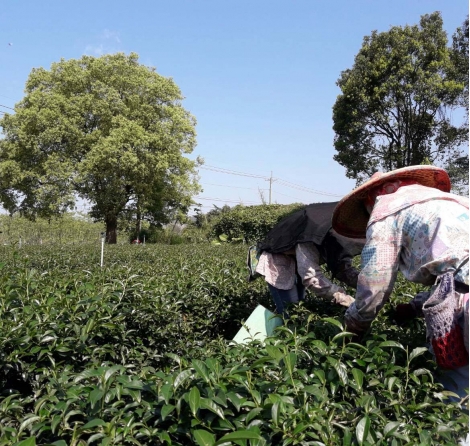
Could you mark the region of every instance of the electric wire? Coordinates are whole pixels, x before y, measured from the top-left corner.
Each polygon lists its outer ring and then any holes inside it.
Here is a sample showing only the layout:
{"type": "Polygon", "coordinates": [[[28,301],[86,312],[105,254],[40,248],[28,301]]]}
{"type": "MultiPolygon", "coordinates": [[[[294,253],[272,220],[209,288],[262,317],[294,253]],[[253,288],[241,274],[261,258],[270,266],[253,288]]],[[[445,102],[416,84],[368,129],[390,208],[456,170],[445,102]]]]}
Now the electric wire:
{"type": "Polygon", "coordinates": [[[241,200],[228,200],[220,198],[202,197],[196,196],[198,197],[192,197],[196,200],[200,200],[219,201],[229,203],[233,203],[240,204],[244,203],[255,204],[260,204],[257,202],[241,200]]]}
{"type": "Polygon", "coordinates": [[[277,191],[275,192],[277,196],[278,195],[279,195],[294,199],[295,200],[299,199],[296,197],[295,197],[281,193],[277,191]]]}
{"type": "MultiPolygon", "coordinates": [[[[237,186],[225,185],[209,183],[205,183],[205,185],[217,186],[222,187],[234,188],[241,189],[256,190],[260,190],[267,191],[270,189],[261,189],[255,188],[241,187],[237,186]]],[[[203,187],[204,187],[204,185],[200,185],[203,187]]]]}
{"type": "Polygon", "coordinates": [[[222,173],[230,174],[235,175],[247,177],[264,179],[265,180],[269,180],[269,177],[248,173],[236,171],[230,169],[220,168],[215,166],[205,165],[204,166],[200,166],[201,169],[214,171],[222,173]]]}
{"type": "Polygon", "coordinates": [[[258,178],[263,179],[267,181],[274,181],[278,182],[278,184],[306,192],[322,195],[336,197],[343,197],[343,195],[335,194],[310,188],[287,181],[280,178],[274,177],[267,177],[244,172],[236,171],[229,169],[222,168],[215,166],[207,165],[203,165],[205,166],[200,166],[200,168],[217,172],[222,173],[241,176],[254,178],[258,178]]]}
{"type": "Polygon", "coordinates": [[[316,194],[335,197],[343,197],[343,195],[334,194],[326,192],[308,188],[304,186],[294,184],[281,179],[277,179],[278,183],[279,184],[288,187],[306,192],[314,193],[316,194]]]}

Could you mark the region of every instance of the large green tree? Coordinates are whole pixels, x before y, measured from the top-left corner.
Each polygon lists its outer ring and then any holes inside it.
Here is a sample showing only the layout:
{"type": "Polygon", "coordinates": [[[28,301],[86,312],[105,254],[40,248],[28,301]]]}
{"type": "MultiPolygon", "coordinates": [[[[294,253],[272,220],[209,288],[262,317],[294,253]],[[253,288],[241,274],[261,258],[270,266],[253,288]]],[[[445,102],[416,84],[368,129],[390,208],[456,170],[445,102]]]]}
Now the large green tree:
{"type": "Polygon", "coordinates": [[[452,121],[453,111],[462,106],[465,85],[463,78],[455,75],[455,67],[440,13],[421,16],[420,25],[400,27],[396,26],[385,32],[374,32],[364,38],[362,47],[356,56],[353,67],[342,72],[336,84],[342,89],[333,107],[335,160],[345,167],[347,176],[361,182],[379,169],[387,171],[402,167],[430,162],[443,165],[464,155],[464,143],[468,138],[467,128],[452,121]]]}
{"type": "Polygon", "coordinates": [[[0,201],[9,212],[18,212],[29,217],[58,215],[74,207],[76,196],[88,200],[92,207],[91,215],[98,221],[105,221],[108,243],[115,243],[118,218],[133,209],[135,216],[160,221],[175,211],[188,208],[193,195],[199,191],[196,173],[197,161],[192,161],[183,155],[191,153],[195,145],[195,118],[181,106],[182,94],[173,80],[157,74],[155,69],[139,64],[137,54],[118,53],[97,58],[85,56],[78,60],[65,60],[52,64],[50,70],[40,68],[32,70],[26,83],[25,98],[15,106],[15,114],[5,116],[0,121],[5,136],[0,142],[0,201]]]}
{"type": "Polygon", "coordinates": [[[468,126],[469,94],[469,19],[468,15],[466,19],[463,23],[462,26],[458,27],[452,38],[451,58],[452,62],[451,72],[455,79],[463,84],[464,88],[461,100],[462,105],[466,108],[467,115],[464,123],[468,126]]]}

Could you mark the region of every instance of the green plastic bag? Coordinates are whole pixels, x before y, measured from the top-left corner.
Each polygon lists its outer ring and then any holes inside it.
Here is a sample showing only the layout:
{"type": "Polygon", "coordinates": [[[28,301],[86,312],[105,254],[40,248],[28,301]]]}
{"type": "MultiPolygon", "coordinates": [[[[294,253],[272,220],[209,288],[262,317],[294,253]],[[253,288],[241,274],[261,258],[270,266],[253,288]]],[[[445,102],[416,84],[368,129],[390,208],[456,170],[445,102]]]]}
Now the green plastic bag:
{"type": "Polygon", "coordinates": [[[263,305],[258,305],[232,340],[240,344],[245,344],[253,340],[263,340],[267,337],[273,335],[275,328],[283,324],[283,321],[282,317],[268,310],[263,305]]]}

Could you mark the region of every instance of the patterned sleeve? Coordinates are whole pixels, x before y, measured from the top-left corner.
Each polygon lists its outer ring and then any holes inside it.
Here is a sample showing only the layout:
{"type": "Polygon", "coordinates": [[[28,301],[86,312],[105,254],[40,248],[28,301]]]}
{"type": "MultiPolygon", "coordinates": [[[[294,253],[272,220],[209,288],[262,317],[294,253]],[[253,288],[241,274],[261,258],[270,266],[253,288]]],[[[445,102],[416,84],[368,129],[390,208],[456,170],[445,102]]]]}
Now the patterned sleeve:
{"type": "Polygon", "coordinates": [[[361,256],[361,271],[359,275],[355,302],[348,309],[345,315],[346,325],[350,331],[361,332],[367,330],[371,323],[388,300],[392,291],[398,273],[401,242],[401,238],[397,229],[395,220],[392,216],[383,220],[376,222],[369,226],[367,233],[367,241],[361,256]]]}
{"type": "Polygon", "coordinates": [[[323,272],[320,266],[321,258],[318,250],[313,243],[299,243],[296,247],[297,270],[302,280],[303,285],[312,291],[315,295],[332,300],[336,299],[335,293],[339,293],[344,294],[345,292],[341,287],[331,282],[328,278],[324,276],[323,272]]]}

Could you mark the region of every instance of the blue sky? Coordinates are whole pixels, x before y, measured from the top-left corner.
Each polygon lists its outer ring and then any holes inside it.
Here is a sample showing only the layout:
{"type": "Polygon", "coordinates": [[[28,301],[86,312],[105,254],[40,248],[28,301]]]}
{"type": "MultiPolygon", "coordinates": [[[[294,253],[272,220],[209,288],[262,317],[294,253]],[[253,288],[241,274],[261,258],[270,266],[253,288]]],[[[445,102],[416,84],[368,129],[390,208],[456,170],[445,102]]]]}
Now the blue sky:
{"type": "Polygon", "coordinates": [[[392,26],[418,23],[421,15],[440,10],[449,37],[468,15],[468,1],[425,0],[329,0],[183,0],[123,1],[3,0],[0,12],[0,105],[11,107],[22,98],[25,80],[33,67],[47,67],[63,58],[79,58],[84,54],[97,56],[118,51],[138,53],[142,64],[156,67],[158,73],[173,78],[186,98],[182,104],[197,118],[198,145],[191,157],[200,156],[216,170],[200,169],[200,182],[204,189],[199,200],[205,213],[215,205],[256,204],[269,199],[269,179],[272,171],[272,203],[334,201],[351,190],[355,183],[345,177],[345,169],[333,160],[332,107],[339,92],[336,82],[341,71],[351,67],[364,37],[374,30],[385,31],[392,26]],[[250,175],[233,175],[226,171],[250,175]]]}

